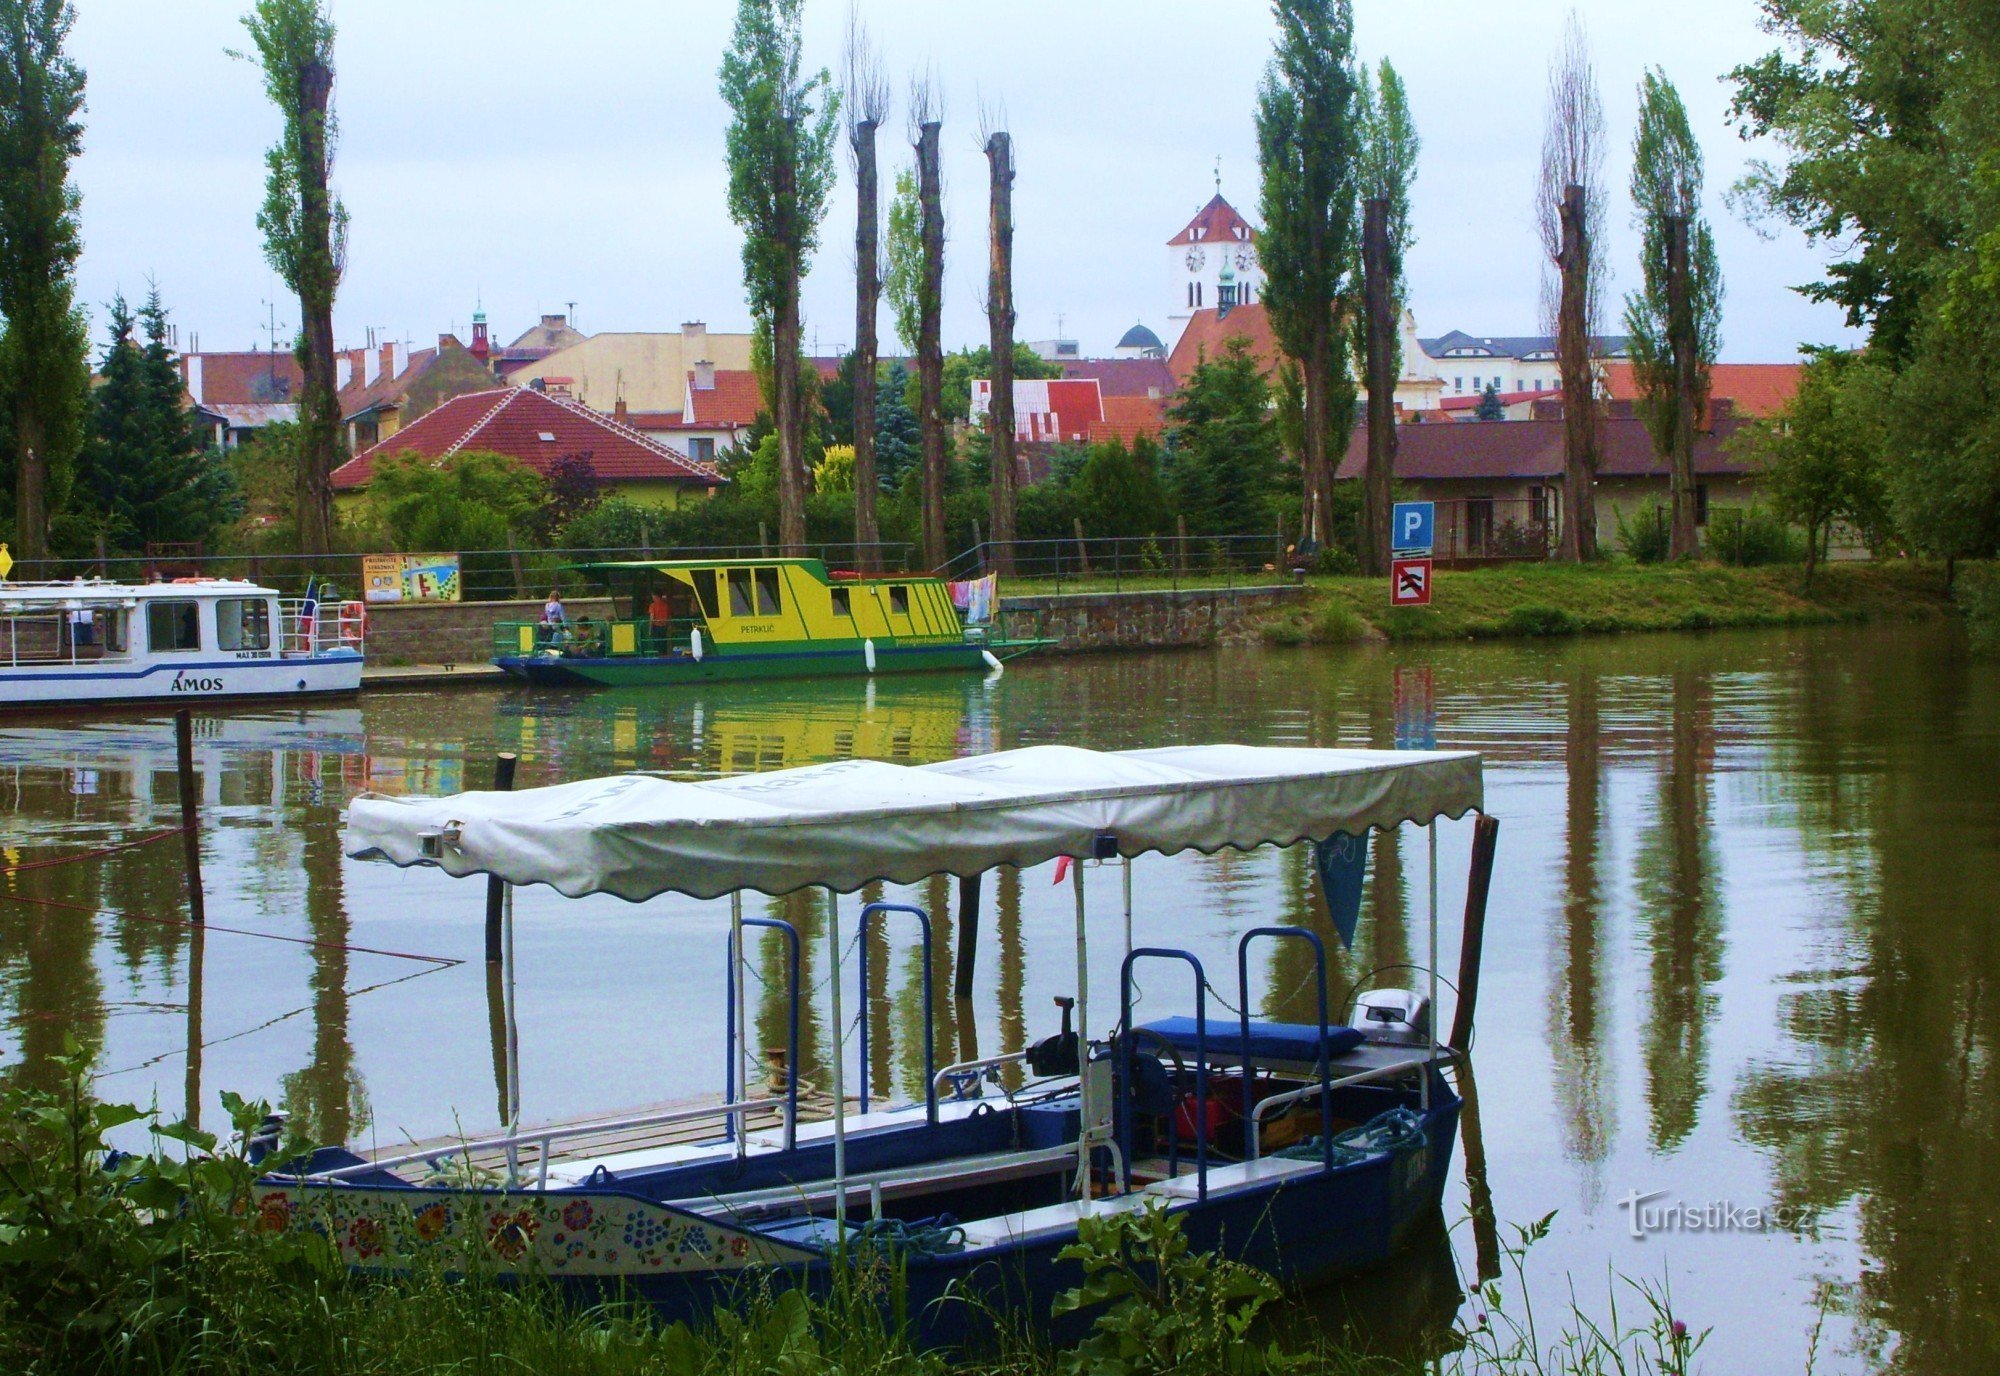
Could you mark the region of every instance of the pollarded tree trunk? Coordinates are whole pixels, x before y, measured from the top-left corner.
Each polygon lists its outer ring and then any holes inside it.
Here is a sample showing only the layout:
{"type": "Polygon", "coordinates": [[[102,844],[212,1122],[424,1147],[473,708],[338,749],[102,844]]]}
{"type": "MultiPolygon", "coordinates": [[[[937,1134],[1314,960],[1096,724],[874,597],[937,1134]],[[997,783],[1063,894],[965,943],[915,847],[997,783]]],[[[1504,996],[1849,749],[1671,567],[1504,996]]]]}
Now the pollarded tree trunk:
{"type": "Polygon", "coordinates": [[[922,253],[918,350],[922,476],[922,541],[925,566],[935,571],[946,563],[945,485],[946,481],[945,425],[942,410],[941,304],[944,246],[939,155],[940,123],[929,120],[921,125],[917,149],[922,253]]]}
{"type": "Polygon", "coordinates": [[[1668,341],[1674,373],[1670,554],[1673,559],[1691,558],[1699,552],[1693,449],[1696,423],[1697,345],[1690,270],[1688,218],[1675,216],[1667,220],[1668,296],[1668,341]]]}
{"type": "Polygon", "coordinates": [[[1584,187],[1566,186],[1560,208],[1561,241],[1557,347],[1564,411],[1565,456],[1560,555],[1569,562],[1593,561],[1598,557],[1594,485],[1598,452],[1597,410],[1588,323],[1589,271],[1592,262],[1584,187]]]}
{"type": "Polygon", "coordinates": [[[1368,443],[1364,490],[1362,543],[1367,550],[1368,573],[1387,574],[1392,542],[1389,526],[1393,499],[1394,465],[1398,442],[1394,404],[1396,333],[1393,271],[1390,260],[1389,201],[1371,198],[1366,204],[1363,243],[1364,301],[1366,314],[1368,410],[1368,443]]]}
{"type": "Polygon", "coordinates": [[[1013,226],[1011,196],[1014,172],[1010,134],[996,131],[985,145],[990,169],[990,258],[988,304],[993,391],[987,420],[991,459],[990,504],[991,567],[996,573],[1013,573],[1013,543],[1015,535],[1015,422],[1013,398],[1015,313],[1013,304],[1012,265],[1013,226]]]}
{"type": "Polygon", "coordinates": [[[881,288],[879,246],[878,182],[875,141],[878,123],[866,119],[853,125],[852,142],[856,163],[857,224],[856,235],[856,332],[853,395],[855,532],[857,565],[866,572],[880,568],[877,505],[879,483],[876,467],[876,373],[878,350],[877,316],[881,288]]]}
{"type": "MultiPolygon", "coordinates": [[[[803,252],[795,225],[788,223],[775,243],[783,262],[772,321],[773,417],[778,442],[779,538],[781,555],[791,557],[804,556],[806,539],[803,416],[799,387],[801,344],[800,291],[803,252]]],[[[786,119],[780,155],[773,159],[774,202],[783,207],[794,203],[797,192],[797,122],[786,119]]]]}
{"type": "Polygon", "coordinates": [[[15,523],[17,565],[11,576],[18,580],[37,577],[34,565],[48,556],[49,515],[47,501],[48,470],[42,438],[43,428],[33,395],[24,392],[16,398],[14,420],[16,436],[15,461],[17,469],[15,523]]]}
{"type": "Polygon", "coordinates": [[[332,310],[340,266],[336,261],[328,170],[326,124],[333,79],[331,67],[315,60],[301,68],[298,93],[301,136],[299,203],[306,262],[301,263],[298,282],[301,316],[300,362],[303,379],[299,412],[299,451],[296,490],[297,537],[301,554],[323,555],[331,552],[333,519],[331,475],[338,462],[341,421],[335,369],[332,310]]]}

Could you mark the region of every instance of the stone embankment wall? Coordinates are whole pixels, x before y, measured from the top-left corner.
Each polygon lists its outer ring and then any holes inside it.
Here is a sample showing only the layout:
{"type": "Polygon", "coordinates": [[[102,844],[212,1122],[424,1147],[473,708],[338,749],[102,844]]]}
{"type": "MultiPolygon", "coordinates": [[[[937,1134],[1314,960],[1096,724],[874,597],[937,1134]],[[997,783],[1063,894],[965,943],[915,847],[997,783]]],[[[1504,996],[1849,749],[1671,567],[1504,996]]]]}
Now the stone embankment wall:
{"type": "MultiPolygon", "coordinates": [[[[1305,592],[1298,586],[1282,585],[1226,589],[1193,589],[1004,597],[1002,603],[1009,635],[1057,638],[1061,653],[1212,645],[1250,634],[1251,623],[1267,613],[1297,604],[1305,592]]],[[[491,630],[496,622],[539,620],[542,602],[536,601],[376,604],[369,609],[367,648],[370,661],[379,664],[482,664],[491,657],[491,630]]],[[[576,599],[566,602],[570,617],[610,615],[609,599],[576,599]]]]}
{"type": "MultiPolygon", "coordinates": [[[[366,649],[370,662],[378,664],[485,664],[492,656],[492,629],[500,621],[539,621],[543,600],[448,603],[394,603],[369,606],[366,649]]],[[[569,617],[607,618],[611,611],[610,599],[566,599],[569,617]]]]}
{"type": "Polygon", "coordinates": [[[1057,638],[1059,653],[1208,646],[1248,636],[1255,621],[1272,612],[1299,604],[1306,590],[1296,584],[1233,588],[1193,589],[1002,597],[1008,635],[1057,638]]]}

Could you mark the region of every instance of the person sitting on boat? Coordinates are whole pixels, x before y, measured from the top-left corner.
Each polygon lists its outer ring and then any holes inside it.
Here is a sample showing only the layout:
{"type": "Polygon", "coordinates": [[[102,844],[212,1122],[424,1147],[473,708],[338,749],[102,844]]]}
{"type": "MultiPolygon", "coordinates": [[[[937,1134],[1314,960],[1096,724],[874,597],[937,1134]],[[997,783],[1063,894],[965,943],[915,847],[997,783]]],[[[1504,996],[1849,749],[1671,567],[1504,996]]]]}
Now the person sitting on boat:
{"type": "Polygon", "coordinates": [[[570,654],[586,657],[595,657],[602,652],[601,627],[587,615],[580,617],[576,625],[573,640],[569,647],[570,654]]]}

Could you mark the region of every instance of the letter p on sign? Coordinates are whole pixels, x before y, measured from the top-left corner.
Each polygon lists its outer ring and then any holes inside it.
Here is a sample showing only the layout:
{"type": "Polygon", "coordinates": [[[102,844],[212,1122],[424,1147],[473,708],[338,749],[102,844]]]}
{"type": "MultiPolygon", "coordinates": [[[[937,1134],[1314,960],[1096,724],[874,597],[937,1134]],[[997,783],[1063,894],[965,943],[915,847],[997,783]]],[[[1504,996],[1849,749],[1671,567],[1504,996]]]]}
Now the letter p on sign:
{"type": "Polygon", "coordinates": [[[1391,549],[1398,554],[1431,554],[1434,543],[1434,504],[1428,501],[1395,503],[1392,512],[1392,532],[1391,549]]]}

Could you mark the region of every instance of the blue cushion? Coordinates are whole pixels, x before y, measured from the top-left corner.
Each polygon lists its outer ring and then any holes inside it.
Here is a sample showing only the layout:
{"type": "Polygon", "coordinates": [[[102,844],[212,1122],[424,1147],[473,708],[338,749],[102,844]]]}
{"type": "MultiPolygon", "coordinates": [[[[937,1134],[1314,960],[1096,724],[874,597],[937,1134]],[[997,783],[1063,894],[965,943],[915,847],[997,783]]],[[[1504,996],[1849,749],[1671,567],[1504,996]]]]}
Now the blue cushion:
{"type": "MultiPolygon", "coordinates": [[[[1343,1025],[1327,1026],[1323,1035],[1317,1025],[1250,1021],[1248,1045],[1246,1050],[1240,1022],[1233,1018],[1210,1017],[1206,1025],[1206,1045],[1209,1052],[1233,1057],[1300,1062],[1316,1061],[1322,1044],[1328,1057],[1339,1055],[1365,1041],[1363,1032],[1343,1025]]],[[[1192,1053],[1196,1046],[1196,1018],[1179,1015],[1144,1024],[1137,1030],[1156,1035],[1184,1052],[1192,1053]]]]}

